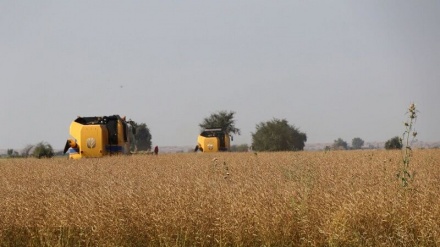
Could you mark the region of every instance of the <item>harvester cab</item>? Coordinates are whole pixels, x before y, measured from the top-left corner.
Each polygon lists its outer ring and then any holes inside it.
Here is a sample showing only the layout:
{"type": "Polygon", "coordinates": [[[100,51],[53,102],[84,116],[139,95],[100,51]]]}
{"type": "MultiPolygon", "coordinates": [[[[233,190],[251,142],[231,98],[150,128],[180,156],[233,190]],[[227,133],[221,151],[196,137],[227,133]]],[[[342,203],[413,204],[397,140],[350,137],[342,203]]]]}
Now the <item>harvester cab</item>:
{"type": "Polygon", "coordinates": [[[231,138],[227,132],[224,129],[220,128],[210,128],[202,131],[200,135],[198,137],[198,143],[196,147],[195,146],[195,151],[210,152],[228,151],[230,150],[230,146],[231,138]]]}
{"type": "Polygon", "coordinates": [[[66,143],[64,149],[64,153],[69,153],[69,159],[77,159],[85,157],[100,157],[115,154],[129,154],[130,145],[128,131],[128,124],[125,118],[118,115],[111,115],[113,116],[93,117],[79,117],[72,122],[70,126],[70,134],[72,138],[69,138],[66,143]]]}

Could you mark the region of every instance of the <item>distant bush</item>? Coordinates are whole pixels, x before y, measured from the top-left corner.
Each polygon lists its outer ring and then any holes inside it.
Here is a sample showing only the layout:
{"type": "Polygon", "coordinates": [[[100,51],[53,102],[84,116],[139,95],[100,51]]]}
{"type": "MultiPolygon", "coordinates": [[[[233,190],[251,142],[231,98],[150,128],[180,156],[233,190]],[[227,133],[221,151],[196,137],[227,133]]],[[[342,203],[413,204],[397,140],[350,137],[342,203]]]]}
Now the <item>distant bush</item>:
{"type": "Polygon", "coordinates": [[[340,138],[338,138],[338,139],[334,141],[333,145],[333,149],[336,150],[346,150],[348,149],[348,145],[347,142],[340,138]]]}
{"type": "Polygon", "coordinates": [[[397,136],[392,138],[387,141],[386,141],[385,145],[385,149],[389,150],[394,149],[401,149],[402,147],[402,143],[400,137],[397,136]]]}
{"type": "Polygon", "coordinates": [[[361,149],[364,144],[364,140],[360,139],[362,138],[357,137],[355,138],[353,138],[352,141],[352,149],[361,149]]]}
{"type": "Polygon", "coordinates": [[[35,147],[33,152],[33,156],[39,158],[45,157],[46,158],[50,158],[54,156],[54,151],[51,145],[45,142],[39,142],[35,147]]]}

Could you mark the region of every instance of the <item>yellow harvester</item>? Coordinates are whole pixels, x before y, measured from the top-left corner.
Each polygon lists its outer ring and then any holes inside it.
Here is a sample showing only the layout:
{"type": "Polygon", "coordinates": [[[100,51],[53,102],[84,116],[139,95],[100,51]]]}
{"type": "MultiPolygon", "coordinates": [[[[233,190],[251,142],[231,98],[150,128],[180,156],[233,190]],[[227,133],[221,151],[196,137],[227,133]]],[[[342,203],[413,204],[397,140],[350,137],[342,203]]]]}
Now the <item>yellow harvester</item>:
{"type": "Polygon", "coordinates": [[[68,139],[64,149],[64,153],[68,153],[70,159],[77,159],[85,157],[101,157],[106,155],[119,154],[128,154],[130,146],[128,134],[128,125],[125,117],[122,118],[118,115],[111,115],[113,116],[93,117],[79,117],[70,124],[70,134],[72,138],[68,139]]]}
{"type": "Polygon", "coordinates": [[[200,135],[198,137],[198,143],[196,147],[195,146],[195,151],[209,152],[228,151],[230,150],[230,146],[231,138],[228,133],[221,128],[209,128],[211,129],[206,129],[202,131],[200,135]]]}

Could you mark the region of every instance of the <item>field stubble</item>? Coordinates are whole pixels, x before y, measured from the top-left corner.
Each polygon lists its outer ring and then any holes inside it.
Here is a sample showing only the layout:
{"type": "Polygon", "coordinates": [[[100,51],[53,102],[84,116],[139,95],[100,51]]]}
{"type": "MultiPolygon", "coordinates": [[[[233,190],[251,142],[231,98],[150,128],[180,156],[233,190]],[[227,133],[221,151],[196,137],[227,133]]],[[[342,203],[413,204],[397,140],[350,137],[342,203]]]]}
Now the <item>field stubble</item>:
{"type": "Polygon", "coordinates": [[[415,180],[406,188],[401,186],[396,176],[401,160],[401,153],[397,151],[355,151],[309,152],[190,154],[167,154],[156,156],[109,157],[98,159],[69,160],[61,159],[9,159],[0,161],[0,246],[435,246],[440,245],[440,168],[440,150],[414,150],[411,167],[416,173],[415,180]]]}

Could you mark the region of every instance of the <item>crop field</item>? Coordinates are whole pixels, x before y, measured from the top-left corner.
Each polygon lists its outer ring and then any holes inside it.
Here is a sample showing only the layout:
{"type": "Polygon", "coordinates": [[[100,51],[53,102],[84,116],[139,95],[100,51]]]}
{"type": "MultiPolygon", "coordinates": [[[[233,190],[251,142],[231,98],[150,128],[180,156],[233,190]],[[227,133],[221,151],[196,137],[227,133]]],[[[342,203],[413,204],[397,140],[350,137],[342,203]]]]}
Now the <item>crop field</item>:
{"type": "Polygon", "coordinates": [[[0,159],[0,246],[440,246],[440,150],[432,150],[414,150],[410,168],[416,175],[407,188],[403,187],[396,176],[402,163],[401,152],[383,150],[312,152],[247,153],[228,153],[206,154],[201,153],[117,156],[96,159],[68,160],[63,158],[43,159],[0,159]]]}

